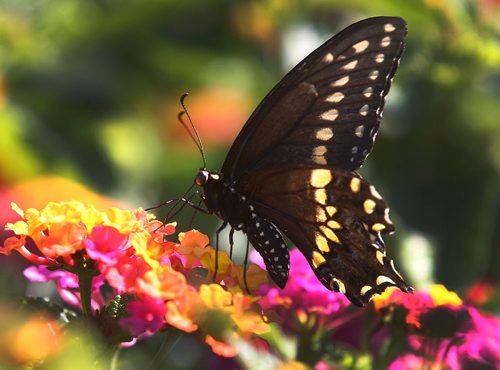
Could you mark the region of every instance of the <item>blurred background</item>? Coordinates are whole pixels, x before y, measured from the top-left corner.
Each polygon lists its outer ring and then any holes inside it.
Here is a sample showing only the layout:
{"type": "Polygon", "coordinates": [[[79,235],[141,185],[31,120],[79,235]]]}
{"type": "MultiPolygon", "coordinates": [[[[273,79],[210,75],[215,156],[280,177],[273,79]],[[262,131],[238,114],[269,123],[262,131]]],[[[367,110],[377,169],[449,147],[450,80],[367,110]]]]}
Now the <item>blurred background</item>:
{"type": "MultiPolygon", "coordinates": [[[[256,105],[290,68],[332,35],[353,22],[375,15],[397,15],[406,19],[409,31],[406,49],[386,104],[384,118],[374,151],[360,172],[378,188],[390,206],[397,233],[386,239],[390,253],[418,288],[437,281],[465,295],[476,291],[476,303],[498,312],[499,300],[480,298],[497,287],[500,274],[500,0],[329,1],[269,0],[265,1],[73,0],[0,0],[0,224],[16,219],[9,206],[11,200],[23,207],[43,207],[47,201],[79,199],[101,206],[151,207],[185,193],[202,162],[199,152],[177,120],[181,93],[190,92],[186,104],[204,142],[209,169],[219,169],[234,138],[256,105]]],[[[9,300],[30,291],[21,278],[22,261],[0,256],[1,300],[9,300]]],[[[216,218],[198,215],[194,226],[211,236],[217,225],[216,218]]],[[[180,232],[186,228],[192,212],[187,210],[177,216],[180,232]]],[[[158,217],[164,217],[165,210],[159,210],[158,217]]]]}

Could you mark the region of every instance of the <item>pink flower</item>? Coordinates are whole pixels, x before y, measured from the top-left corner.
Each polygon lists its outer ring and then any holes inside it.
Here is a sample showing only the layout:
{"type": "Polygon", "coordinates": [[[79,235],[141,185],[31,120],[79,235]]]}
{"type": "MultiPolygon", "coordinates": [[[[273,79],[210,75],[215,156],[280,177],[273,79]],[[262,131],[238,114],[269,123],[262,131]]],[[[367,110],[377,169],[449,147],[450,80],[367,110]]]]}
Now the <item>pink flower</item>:
{"type": "MultiPolygon", "coordinates": [[[[388,370],[419,370],[423,368],[426,364],[424,359],[412,353],[408,353],[398,357],[392,362],[388,368],[388,370]]],[[[429,366],[429,370],[433,368],[429,366]]]]}
{"type": "Polygon", "coordinates": [[[462,344],[456,347],[456,356],[458,364],[458,368],[466,369],[467,368],[485,368],[489,366],[500,368],[500,321],[497,317],[483,315],[475,308],[469,306],[468,310],[472,323],[471,328],[464,335],[462,344]]]}
{"type": "Polygon", "coordinates": [[[151,270],[151,266],[140,256],[131,253],[130,255],[126,254],[121,255],[117,260],[115,264],[111,266],[102,264],[99,266],[108,283],[120,293],[135,293],[138,289],[138,283],[143,277],[146,272],[151,270]]]}
{"type": "MultiPolygon", "coordinates": [[[[81,307],[78,281],[78,277],[73,273],[63,270],[49,270],[45,265],[40,265],[36,266],[30,266],[24,270],[24,275],[29,281],[36,282],[41,282],[45,283],[50,281],[54,282],[58,293],[65,302],[76,307],[81,307]]],[[[104,284],[104,276],[101,275],[94,278],[92,282],[92,294],[91,305],[94,310],[104,306],[105,300],[100,291],[100,287],[104,284]]]]}
{"type": "Polygon", "coordinates": [[[166,309],[164,301],[160,299],[155,299],[144,297],[142,299],[128,303],[127,308],[128,315],[125,317],[118,320],[121,326],[129,330],[133,337],[137,337],[142,334],[149,333],[153,333],[161,329],[164,324],[165,319],[166,309]]]}
{"type": "Polygon", "coordinates": [[[95,226],[87,239],[83,240],[83,244],[89,257],[104,264],[115,264],[120,255],[122,255],[127,247],[129,247],[129,237],[121,234],[118,230],[110,226],[95,226]]]}
{"type": "MultiPolygon", "coordinates": [[[[269,311],[273,311],[276,315],[275,319],[281,322],[287,327],[295,320],[290,320],[291,317],[301,319],[304,314],[322,316],[322,318],[328,322],[336,319],[337,314],[351,305],[348,299],[342,294],[330,291],[322,285],[312,271],[304,256],[296,249],[290,251],[290,270],[289,279],[286,286],[283,290],[269,285],[264,285],[259,294],[263,296],[258,302],[265,312],[269,311]]],[[[260,256],[255,252],[251,256],[252,261],[262,267],[265,268],[260,256]]]]}

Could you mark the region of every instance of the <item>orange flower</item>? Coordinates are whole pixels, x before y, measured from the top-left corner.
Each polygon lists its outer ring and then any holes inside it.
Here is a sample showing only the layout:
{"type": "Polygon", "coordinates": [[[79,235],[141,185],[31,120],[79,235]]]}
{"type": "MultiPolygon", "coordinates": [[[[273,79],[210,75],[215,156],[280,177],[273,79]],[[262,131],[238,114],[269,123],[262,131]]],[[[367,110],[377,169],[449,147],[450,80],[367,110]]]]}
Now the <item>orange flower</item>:
{"type": "Polygon", "coordinates": [[[181,296],[180,294],[175,300],[167,302],[166,307],[166,322],[179,329],[186,332],[192,332],[198,329],[198,326],[195,322],[196,319],[194,313],[196,307],[200,306],[200,300],[198,292],[193,287],[188,287],[181,296]]]}
{"type": "Polygon", "coordinates": [[[233,303],[235,308],[235,312],[231,316],[231,317],[238,327],[241,332],[249,334],[255,334],[259,335],[270,331],[270,326],[262,320],[264,320],[262,315],[252,312],[246,312],[250,307],[252,303],[252,299],[248,296],[246,296],[241,293],[236,293],[233,297],[233,303]]]}
{"type": "Polygon", "coordinates": [[[200,296],[201,300],[207,308],[214,309],[221,309],[227,311],[233,311],[234,307],[232,305],[232,294],[224,289],[223,287],[217,284],[212,284],[208,285],[204,285],[200,286],[200,296]]]}
{"type": "Polygon", "coordinates": [[[217,275],[222,276],[228,273],[231,266],[232,266],[232,262],[228,255],[225,251],[217,251],[217,265],[215,260],[216,252],[213,248],[210,248],[208,252],[204,254],[201,258],[201,263],[211,274],[215,274],[215,269],[217,266],[217,275]]]}
{"type": "Polygon", "coordinates": [[[245,270],[245,266],[237,265],[231,265],[230,276],[224,277],[224,281],[230,290],[236,287],[241,291],[242,289],[246,291],[247,287],[250,292],[255,292],[264,284],[269,282],[268,273],[257,265],[251,264],[245,270]],[[245,274],[246,276],[246,285],[245,282],[245,274]]]}
{"type": "Polygon", "coordinates": [[[232,345],[224,342],[218,341],[211,336],[207,335],[205,339],[207,344],[211,347],[213,352],[220,356],[227,357],[233,357],[237,355],[238,354],[238,350],[232,345]]]}
{"type": "Polygon", "coordinates": [[[42,233],[36,236],[38,240],[35,240],[40,251],[46,256],[50,258],[55,258],[59,256],[65,257],[69,256],[79,250],[83,249],[82,241],[87,237],[87,230],[85,226],[81,224],[63,222],[51,225],[46,236],[42,233]]]}
{"type": "Polygon", "coordinates": [[[209,241],[207,236],[194,229],[187,232],[179,233],[178,238],[180,243],[177,247],[177,252],[182,255],[186,257],[186,267],[189,268],[193,265],[194,262],[201,259],[205,254],[210,253],[210,248],[207,248],[209,241]]]}
{"type": "Polygon", "coordinates": [[[158,269],[145,272],[143,279],[139,279],[138,284],[141,291],[149,297],[158,298],[165,300],[171,300],[185,293],[187,286],[186,279],[184,275],[176,271],[167,265],[161,265],[158,269]]]}
{"type": "Polygon", "coordinates": [[[2,335],[2,342],[5,341],[2,347],[10,352],[10,354],[18,363],[32,363],[37,361],[41,361],[52,355],[58,353],[61,347],[61,335],[59,325],[53,320],[46,317],[33,317],[18,327],[2,335]]]}

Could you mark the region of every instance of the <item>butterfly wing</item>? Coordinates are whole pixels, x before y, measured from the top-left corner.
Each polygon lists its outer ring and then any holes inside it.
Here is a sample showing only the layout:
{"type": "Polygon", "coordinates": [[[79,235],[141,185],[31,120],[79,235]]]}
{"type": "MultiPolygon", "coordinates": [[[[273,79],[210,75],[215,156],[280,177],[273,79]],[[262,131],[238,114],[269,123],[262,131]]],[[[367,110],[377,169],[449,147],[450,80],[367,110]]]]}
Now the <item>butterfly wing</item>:
{"type": "Polygon", "coordinates": [[[247,182],[245,191],[250,193],[256,212],[262,217],[271,221],[286,234],[307,259],[319,280],[329,289],[342,292],[354,303],[361,306],[369,301],[374,294],[383,292],[388,286],[395,286],[405,291],[411,291],[411,287],[407,285],[395,268],[393,261],[387,258],[381,234],[393,232],[394,228],[388,216],[388,208],[375,188],[357,174],[347,170],[326,167],[292,166],[284,166],[279,168],[259,172],[247,182]]]}
{"type": "Polygon", "coordinates": [[[403,19],[395,17],[374,17],[353,24],[326,42],[301,62],[276,85],[260,104],[245,125],[231,148],[222,168],[225,178],[238,181],[248,178],[255,172],[274,166],[286,164],[307,165],[328,165],[339,169],[354,170],[360,167],[372,148],[382,114],[383,105],[402,52],[406,33],[406,24],[403,19]]]}

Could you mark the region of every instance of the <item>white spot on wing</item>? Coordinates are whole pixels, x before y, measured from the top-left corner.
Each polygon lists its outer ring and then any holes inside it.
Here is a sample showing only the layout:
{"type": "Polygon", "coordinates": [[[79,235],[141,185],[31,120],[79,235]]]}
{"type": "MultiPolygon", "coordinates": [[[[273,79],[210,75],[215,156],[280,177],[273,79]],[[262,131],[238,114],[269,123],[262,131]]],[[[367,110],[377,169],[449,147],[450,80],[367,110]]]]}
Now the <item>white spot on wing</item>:
{"type": "Polygon", "coordinates": [[[358,60],[354,60],[348,63],[343,66],[342,67],[343,70],[353,70],[356,66],[358,64],[358,60]]]}
{"type": "Polygon", "coordinates": [[[326,64],[330,64],[332,61],[333,63],[334,57],[332,53],[327,53],[323,58],[323,62],[328,63],[326,64]]]}
{"type": "Polygon", "coordinates": [[[325,100],[327,102],[333,103],[337,103],[344,99],[344,94],[340,92],[336,92],[328,96],[325,100]]]}
{"type": "Polygon", "coordinates": [[[364,51],[368,48],[369,44],[369,41],[367,40],[363,40],[353,45],[353,49],[354,48],[356,53],[360,53],[364,51]]]}
{"type": "Polygon", "coordinates": [[[360,109],[359,112],[362,116],[366,116],[368,113],[369,109],[369,105],[367,104],[363,105],[360,109]]]}
{"type": "Polygon", "coordinates": [[[340,279],[334,278],[332,281],[330,285],[332,286],[336,284],[338,287],[340,292],[344,294],[346,293],[346,290],[345,285],[340,279]]]}
{"type": "Polygon", "coordinates": [[[318,146],[313,149],[312,160],[317,164],[323,165],[327,164],[327,161],[325,157],[323,156],[325,155],[327,151],[327,147],[323,145],[319,146],[318,146]]]}
{"type": "Polygon", "coordinates": [[[364,133],[364,126],[362,125],[358,125],[360,126],[357,126],[355,130],[355,134],[357,137],[362,138],[364,133]]]}
{"type": "Polygon", "coordinates": [[[360,290],[360,295],[363,296],[370,290],[372,289],[372,287],[368,285],[364,285],[360,290]]]}
{"type": "Polygon", "coordinates": [[[394,25],[390,23],[384,25],[384,31],[387,32],[392,32],[396,29],[394,25]]]}
{"type": "Polygon", "coordinates": [[[376,55],[374,59],[376,63],[381,63],[383,62],[385,58],[384,54],[380,53],[376,55]]]}
{"type": "Polygon", "coordinates": [[[316,131],[316,137],[318,140],[327,141],[331,139],[334,136],[333,133],[332,129],[328,127],[324,128],[322,128],[316,131]]]}
{"type": "Polygon", "coordinates": [[[390,45],[391,41],[391,37],[389,36],[385,36],[381,41],[380,45],[383,47],[386,47],[390,45]]]}
{"type": "Polygon", "coordinates": [[[379,75],[379,71],[378,70],[374,70],[369,73],[369,77],[371,80],[375,80],[377,79],[379,75]]]}
{"type": "Polygon", "coordinates": [[[379,285],[380,285],[384,283],[390,283],[394,285],[396,285],[396,284],[392,279],[388,277],[383,275],[379,275],[376,280],[376,284],[379,285]]]}
{"type": "Polygon", "coordinates": [[[372,184],[370,187],[370,192],[374,197],[378,199],[382,199],[382,197],[378,192],[372,184]]]}
{"type": "Polygon", "coordinates": [[[338,110],[335,109],[331,109],[321,114],[319,117],[324,120],[330,121],[334,121],[338,116],[338,110]]]}
{"type": "Polygon", "coordinates": [[[334,82],[333,82],[331,86],[334,87],[344,86],[349,80],[349,76],[344,76],[342,77],[334,82]]]}
{"type": "Polygon", "coordinates": [[[368,87],[363,90],[363,94],[366,98],[370,98],[373,92],[373,88],[372,87],[368,87]]]}

